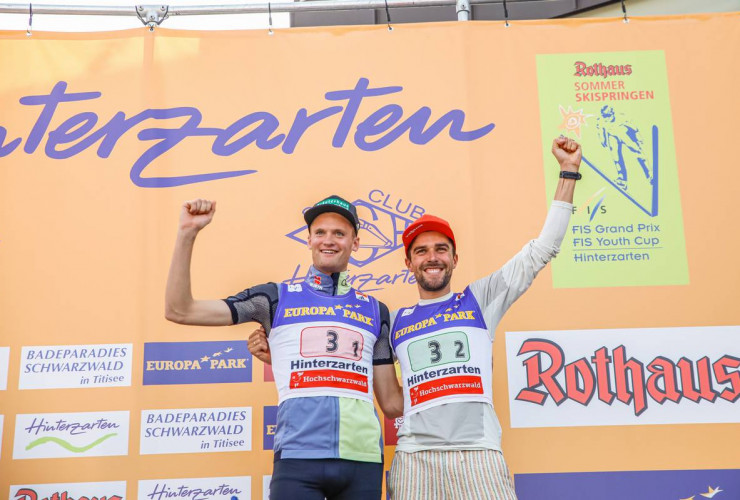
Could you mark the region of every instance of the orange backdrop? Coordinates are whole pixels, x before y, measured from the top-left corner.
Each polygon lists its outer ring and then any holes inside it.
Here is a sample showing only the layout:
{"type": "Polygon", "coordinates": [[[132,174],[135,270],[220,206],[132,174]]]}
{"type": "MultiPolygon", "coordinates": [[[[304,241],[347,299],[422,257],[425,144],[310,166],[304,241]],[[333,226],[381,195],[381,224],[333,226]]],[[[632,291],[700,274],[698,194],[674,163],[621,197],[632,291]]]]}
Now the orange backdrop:
{"type": "MultiPolygon", "coordinates": [[[[539,428],[510,427],[504,331],[739,325],[740,269],[735,255],[740,242],[734,207],[740,195],[734,120],[740,115],[737,84],[740,79],[740,13],[686,17],[541,21],[504,23],[478,22],[365,27],[296,29],[274,32],[182,32],[163,29],[91,34],[0,33],[0,252],[0,346],[8,347],[7,388],[0,392],[0,412],[3,416],[0,492],[21,484],[127,481],[127,496],[136,498],[138,480],[186,477],[251,476],[252,498],[262,498],[262,477],[272,472],[272,452],[263,448],[263,406],[278,404],[274,384],[264,381],[263,365],[254,360],[251,383],[143,386],[144,344],[246,339],[253,324],[221,329],[178,326],[163,319],[164,288],[181,202],[198,196],[219,201],[214,222],[198,237],[193,263],[194,294],[200,298],[221,298],[263,281],[283,281],[306,270],[311,260],[300,240],[301,210],[332,192],[367,204],[360,214],[377,214],[382,252],[366,247],[350,270],[367,289],[394,307],[416,301],[416,287],[403,275],[403,256],[395,241],[405,222],[424,211],[442,215],[454,223],[461,260],[453,281],[455,289],[498,268],[541,228],[552,193],[545,187],[547,175],[556,176],[557,164],[544,156],[538,95],[537,55],[657,50],[664,52],[668,84],[689,282],[681,285],[556,288],[548,267],[500,324],[494,349],[494,401],[503,429],[504,452],[513,473],[621,470],[740,468],[740,455],[726,440],[740,431],[737,424],[539,428]],[[130,411],[127,456],[13,459],[16,414],[130,411]],[[232,453],[139,455],[141,412],[145,409],[252,407],[251,450],[232,453]],[[19,390],[23,346],[132,344],[131,384],[120,387],[19,390]],[[467,133],[493,123],[496,127],[471,140],[458,140],[448,126],[433,135],[403,133],[376,150],[357,143],[379,141],[392,130],[382,120],[402,111],[401,122],[428,107],[430,124],[454,109],[467,133]],[[99,156],[104,139],[67,158],[49,157],[81,143],[121,112],[129,119],[144,111],[189,108],[178,117],[155,118],[110,129],[107,157],[99,156]],[[327,99],[327,92],[355,89],[367,78],[369,88],[402,87],[361,100],[343,142],[341,129],[352,101],[327,99]],[[240,149],[233,142],[275,119],[278,125],[260,140],[294,132],[294,150],[252,142],[240,149]],[[141,187],[148,179],[245,170],[257,172],[228,178],[160,187],[141,187]],[[48,96],[59,82],[67,82],[66,93],[101,93],[46,108],[48,127],[41,107],[22,97],[48,96]],[[344,107],[297,134],[294,122],[333,106],[344,107]],[[217,148],[214,133],[257,111],[262,120],[223,135],[217,148]],[[144,167],[139,179],[132,171],[161,139],[172,147],[144,167]],[[200,113],[200,135],[181,136],[195,109],[200,113]]],[[[394,453],[386,446],[386,468],[394,453]]]]}

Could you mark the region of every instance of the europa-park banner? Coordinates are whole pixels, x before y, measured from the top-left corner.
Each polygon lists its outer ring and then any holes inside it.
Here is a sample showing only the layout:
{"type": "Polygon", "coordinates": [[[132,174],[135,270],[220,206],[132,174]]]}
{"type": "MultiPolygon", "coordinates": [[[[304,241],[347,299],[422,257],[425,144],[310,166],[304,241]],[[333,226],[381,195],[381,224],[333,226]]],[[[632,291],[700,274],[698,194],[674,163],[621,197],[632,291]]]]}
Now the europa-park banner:
{"type": "MultiPolygon", "coordinates": [[[[401,234],[410,223],[427,212],[448,219],[455,230],[459,263],[452,281],[455,291],[496,270],[540,232],[558,181],[558,166],[550,152],[553,138],[564,135],[582,143],[583,159],[568,230],[558,255],[499,323],[494,344],[494,405],[503,429],[503,449],[521,499],[736,498],[740,495],[740,273],[737,210],[740,188],[735,121],[740,117],[740,12],[717,15],[620,19],[450,23],[264,31],[188,32],[163,29],[79,34],[0,32],[0,496],[15,500],[68,499],[256,499],[268,497],[278,398],[269,368],[250,356],[245,341],[256,324],[222,328],[179,326],[164,319],[164,291],[182,203],[198,197],[217,201],[216,217],[197,239],[191,265],[194,296],[218,300],[265,282],[301,283],[312,261],[301,211],[333,193],[355,203],[360,217],[360,247],[350,261],[350,284],[396,308],[418,301],[415,279],[404,263],[401,234]]],[[[400,423],[382,417],[387,471],[400,423]]]]}

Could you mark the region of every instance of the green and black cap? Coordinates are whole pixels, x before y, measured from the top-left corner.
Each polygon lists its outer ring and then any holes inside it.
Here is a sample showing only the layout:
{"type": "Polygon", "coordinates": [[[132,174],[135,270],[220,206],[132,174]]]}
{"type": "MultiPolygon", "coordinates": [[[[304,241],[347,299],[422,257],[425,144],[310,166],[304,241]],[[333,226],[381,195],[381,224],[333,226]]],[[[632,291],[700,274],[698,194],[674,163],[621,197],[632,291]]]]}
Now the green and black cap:
{"type": "Polygon", "coordinates": [[[346,218],[358,233],[359,229],[359,221],[356,208],[353,204],[336,195],[332,195],[318,202],[312,207],[304,212],[304,219],[309,228],[316,217],[324,213],[331,212],[336,213],[346,218]]]}

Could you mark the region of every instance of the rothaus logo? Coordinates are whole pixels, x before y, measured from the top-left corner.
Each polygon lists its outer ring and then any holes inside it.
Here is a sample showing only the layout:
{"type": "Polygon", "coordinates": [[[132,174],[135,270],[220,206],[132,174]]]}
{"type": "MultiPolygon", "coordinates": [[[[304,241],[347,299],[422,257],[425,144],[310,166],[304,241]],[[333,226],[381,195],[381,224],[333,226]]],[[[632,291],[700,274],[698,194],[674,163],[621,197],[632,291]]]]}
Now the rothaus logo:
{"type": "MultiPolygon", "coordinates": [[[[425,213],[425,209],[417,204],[392,195],[379,189],[373,189],[368,194],[366,199],[358,199],[352,202],[357,208],[360,221],[360,249],[350,257],[350,267],[363,268],[372,264],[387,256],[397,259],[398,265],[403,265],[403,256],[393,252],[403,247],[402,236],[404,230],[415,220],[425,213]]],[[[415,284],[415,278],[406,268],[396,273],[376,275],[370,272],[349,273],[348,284],[363,292],[372,292],[398,283],[415,284]]],[[[307,244],[308,227],[304,225],[286,234],[287,237],[303,245],[307,244]]],[[[290,278],[283,282],[291,285],[303,282],[308,272],[298,265],[290,278]]]]}
{"type": "Polygon", "coordinates": [[[678,404],[683,398],[693,403],[714,403],[719,400],[735,403],[740,397],[740,358],[728,354],[712,359],[708,356],[692,359],[684,356],[677,360],[662,356],[656,356],[649,360],[641,360],[630,357],[625,346],[621,345],[611,349],[605,346],[596,349],[591,356],[568,361],[559,343],[545,339],[528,339],[522,343],[518,355],[532,354],[522,362],[526,372],[527,386],[519,391],[514,399],[543,406],[549,396],[557,406],[568,400],[587,406],[591,405],[593,396],[606,405],[621,404],[631,406],[635,416],[643,415],[653,402],[662,405],[670,402],[678,404]]]}
{"type": "Polygon", "coordinates": [[[615,76],[629,76],[633,72],[631,64],[610,65],[599,62],[593,63],[589,63],[581,61],[577,61],[574,63],[575,71],[574,76],[585,77],[598,76],[604,78],[615,76]]]}
{"type": "Polygon", "coordinates": [[[55,492],[49,495],[39,495],[36,490],[29,488],[21,488],[16,493],[12,500],[123,500],[124,497],[117,495],[90,495],[72,496],[67,491],[55,492]]]}
{"type": "Polygon", "coordinates": [[[84,483],[67,483],[24,485],[11,486],[9,499],[14,500],[124,500],[126,496],[126,481],[112,481],[110,482],[84,483]]]}
{"type": "MultiPolygon", "coordinates": [[[[311,113],[305,106],[286,117],[279,117],[268,111],[253,111],[222,127],[203,125],[204,117],[198,108],[190,106],[150,109],[134,113],[118,111],[111,116],[99,116],[93,104],[104,95],[101,91],[89,90],[68,92],[68,82],[58,81],[47,94],[20,97],[20,104],[38,112],[34,125],[22,137],[0,125],[0,158],[14,154],[23,143],[23,153],[30,155],[40,150],[49,158],[60,160],[72,158],[94,147],[99,158],[108,159],[124,135],[135,135],[140,142],[155,142],[135,159],[130,171],[130,180],[139,187],[162,188],[247,175],[258,172],[253,169],[164,177],[142,177],[143,172],[159,158],[186,141],[202,143],[204,139],[211,141],[211,152],[218,156],[232,156],[251,146],[264,150],[280,149],[284,154],[292,154],[309,128],[326,120],[335,122],[334,134],[326,142],[335,148],[343,148],[350,137],[358,149],[369,152],[383,149],[405,135],[412,144],[426,145],[446,129],[450,138],[457,141],[473,141],[488,135],[496,127],[492,122],[466,131],[465,111],[454,109],[440,115],[425,105],[409,114],[400,104],[378,102],[378,97],[403,92],[402,86],[371,87],[368,78],[359,78],[354,88],[328,91],[323,97],[333,105],[311,113]]],[[[10,104],[3,102],[4,110],[10,104]]],[[[144,148],[127,148],[134,151],[144,148]]]]}

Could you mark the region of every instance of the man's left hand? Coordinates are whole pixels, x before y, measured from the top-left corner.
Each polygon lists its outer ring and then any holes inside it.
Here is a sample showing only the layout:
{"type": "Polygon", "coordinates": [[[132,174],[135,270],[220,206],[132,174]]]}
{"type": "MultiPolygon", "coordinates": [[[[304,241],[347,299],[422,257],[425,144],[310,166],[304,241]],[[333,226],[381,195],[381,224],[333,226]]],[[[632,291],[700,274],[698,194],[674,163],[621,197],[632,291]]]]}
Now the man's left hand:
{"type": "Polygon", "coordinates": [[[261,325],[260,327],[251,334],[248,340],[248,348],[251,354],[266,364],[271,364],[271,353],[265,330],[261,325]]]}
{"type": "Polygon", "coordinates": [[[580,166],[582,155],[581,147],[579,143],[574,140],[561,135],[560,137],[553,139],[552,152],[559,163],[561,171],[566,171],[577,172],[580,166]]]}

